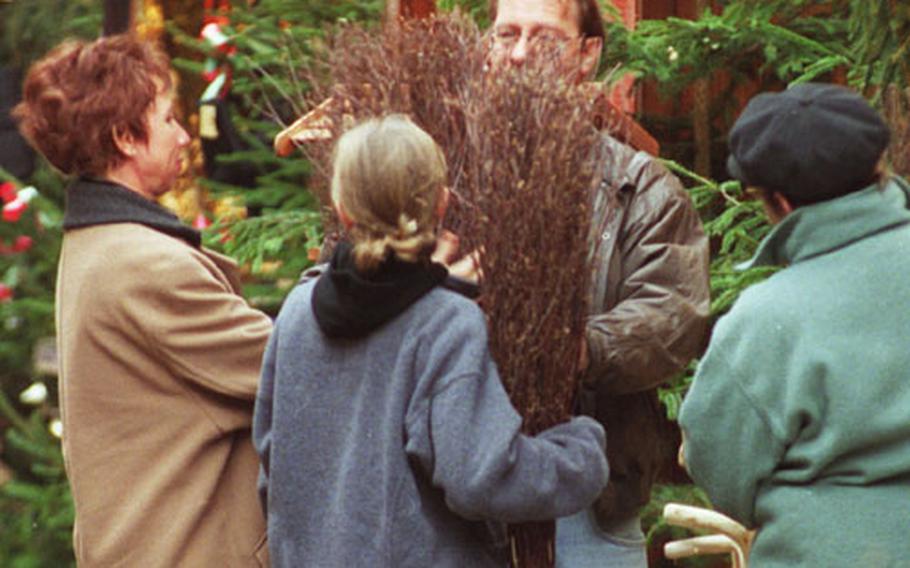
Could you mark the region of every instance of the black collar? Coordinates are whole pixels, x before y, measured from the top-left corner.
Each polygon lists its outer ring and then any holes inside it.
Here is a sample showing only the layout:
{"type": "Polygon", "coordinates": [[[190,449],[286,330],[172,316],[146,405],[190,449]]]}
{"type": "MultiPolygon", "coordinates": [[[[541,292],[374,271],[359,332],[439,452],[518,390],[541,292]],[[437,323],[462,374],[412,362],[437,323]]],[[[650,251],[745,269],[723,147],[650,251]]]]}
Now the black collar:
{"type": "Polygon", "coordinates": [[[182,223],[176,215],[154,202],[120,185],[110,181],[81,178],[71,184],[66,191],[66,202],[63,223],[64,231],[98,225],[118,223],[137,223],[183,240],[195,248],[199,248],[201,244],[201,236],[198,231],[182,223]]]}

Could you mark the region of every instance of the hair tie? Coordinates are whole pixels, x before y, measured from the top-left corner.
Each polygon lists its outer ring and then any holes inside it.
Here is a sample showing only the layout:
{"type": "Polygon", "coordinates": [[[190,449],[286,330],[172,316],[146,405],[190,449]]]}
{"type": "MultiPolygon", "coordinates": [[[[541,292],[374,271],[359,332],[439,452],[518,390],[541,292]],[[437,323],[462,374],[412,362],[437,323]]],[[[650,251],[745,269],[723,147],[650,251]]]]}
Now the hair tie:
{"type": "Polygon", "coordinates": [[[412,235],[416,233],[418,229],[418,224],[416,220],[408,217],[406,214],[402,213],[399,217],[398,223],[399,225],[399,229],[403,237],[407,237],[412,235]]]}

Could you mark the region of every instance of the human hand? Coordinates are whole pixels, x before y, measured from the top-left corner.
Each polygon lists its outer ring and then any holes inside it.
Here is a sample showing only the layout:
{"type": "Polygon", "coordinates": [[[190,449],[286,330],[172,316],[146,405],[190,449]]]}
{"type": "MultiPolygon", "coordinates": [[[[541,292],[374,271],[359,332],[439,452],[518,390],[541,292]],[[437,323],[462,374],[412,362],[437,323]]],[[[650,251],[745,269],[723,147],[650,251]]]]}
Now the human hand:
{"type": "Polygon", "coordinates": [[[472,283],[477,284],[482,276],[482,271],[480,267],[480,256],[482,249],[476,250],[458,259],[460,244],[459,237],[450,231],[442,230],[437,238],[436,248],[431,256],[431,260],[444,265],[448,270],[450,275],[472,283]]]}
{"type": "Polygon", "coordinates": [[[678,452],[678,456],[677,457],[679,466],[685,470],[688,471],[687,465],[685,459],[685,449],[686,439],[684,431],[682,434],[682,438],[678,452]]]}
{"type": "Polygon", "coordinates": [[[475,284],[478,284],[483,275],[482,269],[480,267],[480,250],[475,250],[447,266],[450,275],[475,284]]]}
{"type": "Polygon", "coordinates": [[[460,245],[460,241],[458,236],[449,230],[442,230],[437,237],[436,247],[431,257],[431,261],[448,266],[456,260],[460,245]]]}
{"type": "Polygon", "coordinates": [[[587,340],[586,336],[583,336],[581,340],[581,347],[579,356],[578,367],[578,374],[583,375],[587,372],[590,362],[588,351],[587,340]]]}

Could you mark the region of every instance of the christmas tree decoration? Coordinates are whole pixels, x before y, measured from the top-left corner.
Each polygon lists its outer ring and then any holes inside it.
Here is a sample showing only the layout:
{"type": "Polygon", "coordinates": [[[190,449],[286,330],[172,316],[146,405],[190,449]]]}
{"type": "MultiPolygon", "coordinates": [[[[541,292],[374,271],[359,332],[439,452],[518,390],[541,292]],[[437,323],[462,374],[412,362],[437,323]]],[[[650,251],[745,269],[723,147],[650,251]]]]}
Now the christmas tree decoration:
{"type": "Polygon", "coordinates": [[[3,207],[2,216],[3,220],[9,222],[14,223],[18,221],[23,213],[28,209],[28,204],[38,193],[34,187],[28,187],[19,191],[13,199],[5,203],[3,207]]]}
{"type": "Polygon", "coordinates": [[[25,235],[19,235],[16,239],[12,247],[12,250],[17,253],[27,252],[33,245],[34,243],[33,239],[29,236],[25,235]]]}
{"type": "Polygon", "coordinates": [[[237,196],[227,196],[215,201],[213,208],[213,212],[219,221],[230,223],[246,218],[249,213],[241,198],[237,196]]]}
{"type": "MultiPolygon", "coordinates": [[[[897,0],[852,0],[836,3],[783,0],[710,2],[711,10],[668,18],[641,20],[634,31],[619,23],[608,24],[602,69],[614,69],[617,77],[628,71],[652,85],[650,97],[666,96],[666,113],[643,103],[645,125],[659,138],[667,164],[687,184],[713,242],[712,310],[716,317],[725,311],[744,288],[768,276],[769,271],[736,272],[733,266],[750,257],[767,228],[759,206],[722,172],[726,129],[745,98],[757,90],[779,90],[795,80],[849,81],[874,96],[896,86],[904,121],[889,120],[899,141],[890,151],[898,173],[910,174],[910,145],[905,136],[910,96],[903,88],[910,83],[909,10],[897,0]],[[711,129],[713,176],[694,175],[691,121],[687,108],[694,80],[707,78],[712,82],[707,116],[711,129]]],[[[176,88],[189,111],[231,58],[230,120],[243,140],[272,136],[321,100],[309,100],[310,86],[299,70],[327,55],[326,26],[334,22],[379,24],[388,3],[356,1],[260,0],[253,5],[235,0],[136,0],[139,33],[165,41],[184,75],[176,88]],[[202,28],[211,21],[237,50],[233,55],[213,44],[199,50],[202,28]],[[200,57],[179,61],[195,48],[200,57]],[[172,20],[182,19],[182,38],[172,20]],[[207,9],[204,21],[199,15],[201,3],[207,9]],[[205,77],[197,90],[191,80],[205,77]]],[[[276,158],[267,145],[226,147],[217,160],[224,165],[247,162],[256,165],[248,186],[206,179],[199,138],[195,138],[188,169],[161,202],[191,224],[201,212],[213,223],[205,232],[206,245],[218,247],[251,267],[258,261],[283,261],[270,278],[259,275],[246,289],[256,303],[274,312],[304,268],[316,260],[323,235],[319,201],[305,188],[320,178],[319,161],[276,158]],[[235,216],[219,205],[226,194],[243,215],[235,216]]],[[[18,188],[34,183],[43,197],[0,223],[0,392],[18,405],[18,394],[39,374],[30,357],[39,341],[53,336],[53,284],[60,239],[64,180],[39,162],[31,179],[18,181],[0,170],[0,206],[17,200],[18,188]],[[20,236],[33,239],[30,247],[15,251],[20,236]]],[[[48,401],[30,417],[14,418],[0,406],[1,470],[0,481],[12,477],[0,493],[0,566],[66,566],[72,564],[71,504],[59,452],[60,421],[43,411],[54,404],[52,387],[48,401]]],[[[96,38],[101,27],[103,3],[91,0],[0,0],[0,60],[22,70],[66,37],[96,38]]],[[[439,12],[458,8],[486,24],[487,0],[437,0],[439,12]]],[[[660,392],[669,416],[674,417],[689,382],[681,376],[660,392]]],[[[688,485],[658,486],[654,502],[689,500],[699,492],[688,485]]],[[[652,542],[668,527],[660,525],[660,508],[652,504],[642,514],[652,542]]],[[[224,136],[223,111],[214,107],[204,120],[210,141],[224,136]]],[[[695,2],[639,2],[646,14],[662,10],[655,5],[694,5],[695,2]]],[[[186,112],[190,133],[202,127],[197,112],[186,112]]],[[[315,138],[325,138],[322,123],[314,125],[315,138]]],[[[227,79],[212,90],[222,92],[227,79]]],[[[57,357],[48,355],[48,370],[57,357]]]]}
{"type": "Polygon", "coordinates": [[[200,33],[200,37],[223,54],[227,54],[236,49],[229,44],[230,38],[221,30],[221,24],[214,21],[210,21],[204,25],[200,33]]]}
{"type": "Polygon", "coordinates": [[[139,12],[135,28],[136,33],[140,37],[150,41],[157,42],[161,40],[163,36],[165,27],[164,12],[159,0],[142,0],[142,10],[139,12]]]}
{"type": "Polygon", "coordinates": [[[211,223],[204,213],[199,213],[193,221],[192,226],[196,229],[201,231],[209,227],[211,223]]]}
{"type": "Polygon", "coordinates": [[[17,198],[17,190],[15,186],[12,182],[7,181],[0,184],[0,198],[5,205],[17,198]]]}
{"type": "Polygon", "coordinates": [[[27,208],[27,203],[18,199],[10,202],[3,207],[2,217],[4,221],[14,223],[18,221],[27,208]]]}
{"type": "Polygon", "coordinates": [[[63,435],[63,423],[59,418],[55,418],[49,422],[48,426],[48,430],[51,435],[58,439],[62,439],[63,435]]]}
{"type": "MultiPolygon", "coordinates": [[[[229,15],[231,10],[230,1],[220,0],[216,8],[213,0],[206,0],[202,27],[198,37],[207,45],[215,51],[205,59],[203,77],[208,85],[200,98],[200,104],[204,106],[211,105],[214,101],[225,98],[230,88],[232,69],[229,58],[237,52],[236,46],[231,43],[231,39],[225,29],[230,23],[229,15]]],[[[200,125],[204,132],[212,132],[214,121],[214,109],[208,108],[205,114],[205,118],[200,114],[200,125]]]]}
{"type": "Polygon", "coordinates": [[[25,390],[20,393],[19,400],[24,404],[35,406],[41,405],[47,400],[48,392],[46,385],[42,382],[34,382],[25,390]]]}

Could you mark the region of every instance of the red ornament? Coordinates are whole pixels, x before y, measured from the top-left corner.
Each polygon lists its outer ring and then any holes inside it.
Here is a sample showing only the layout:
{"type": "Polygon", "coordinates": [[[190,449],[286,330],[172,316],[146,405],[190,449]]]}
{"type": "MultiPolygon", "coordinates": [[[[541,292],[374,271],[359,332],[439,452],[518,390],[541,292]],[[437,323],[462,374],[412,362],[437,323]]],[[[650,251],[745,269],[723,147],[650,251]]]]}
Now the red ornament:
{"type": "Polygon", "coordinates": [[[12,182],[5,182],[0,185],[0,197],[4,204],[8,203],[16,199],[17,195],[17,190],[12,182]]]}
{"type": "Polygon", "coordinates": [[[213,22],[204,25],[200,33],[201,38],[205,40],[219,51],[223,52],[227,49],[230,39],[221,29],[221,25],[213,22]]]}
{"type": "Polygon", "coordinates": [[[195,229],[199,230],[203,230],[209,227],[212,224],[204,214],[200,213],[195,218],[192,225],[195,229]]]}
{"type": "Polygon", "coordinates": [[[2,215],[4,221],[11,222],[17,222],[28,207],[27,202],[18,197],[4,205],[2,215]]]}
{"type": "Polygon", "coordinates": [[[18,252],[24,252],[29,250],[33,245],[33,240],[30,236],[22,235],[17,237],[12,248],[13,251],[18,252]]]}
{"type": "Polygon", "coordinates": [[[12,300],[14,295],[13,290],[8,286],[6,284],[0,283],[0,302],[6,302],[12,300]]]}

